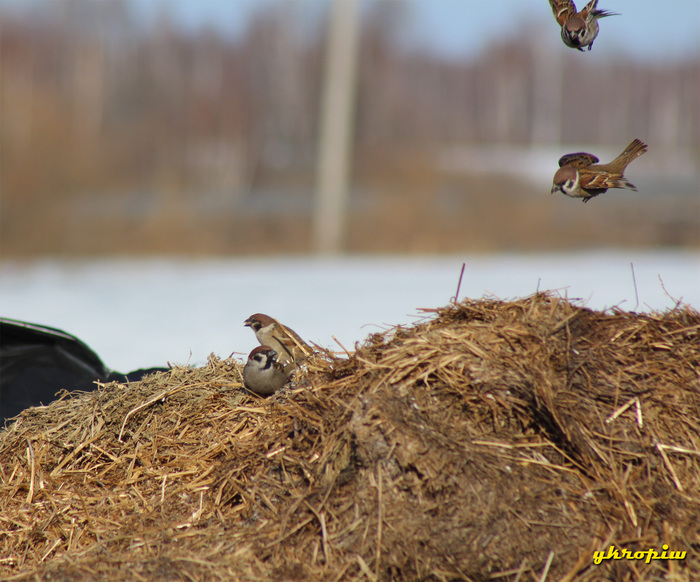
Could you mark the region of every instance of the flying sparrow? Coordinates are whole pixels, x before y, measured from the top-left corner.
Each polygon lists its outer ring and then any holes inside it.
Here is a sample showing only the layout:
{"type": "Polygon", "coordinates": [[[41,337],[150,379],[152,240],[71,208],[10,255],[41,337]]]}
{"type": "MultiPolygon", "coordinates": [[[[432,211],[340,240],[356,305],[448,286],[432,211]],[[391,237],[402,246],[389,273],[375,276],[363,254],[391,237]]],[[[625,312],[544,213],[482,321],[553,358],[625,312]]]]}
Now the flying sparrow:
{"type": "Polygon", "coordinates": [[[592,0],[578,13],[574,2],[570,0],[549,0],[554,16],[561,28],[561,36],[564,43],[568,46],[583,52],[585,46],[590,51],[599,31],[598,19],[617,14],[606,10],[597,9],[598,0],[592,0]]]}
{"type": "Polygon", "coordinates": [[[605,164],[596,164],[600,159],[591,154],[583,152],[567,154],[561,157],[559,161],[560,169],[555,173],[551,193],[560,192],[568,196],[582,198],[584,203],[592,198],[605,192],[610,188],[625,188],[637,191],[635,186],[627,180],[623,174],[627,166],[635,159],[647,151],[647,145],[635,138],[619,156],[609,163],[605,164]]]}
{"type": "Polygon", "coordinates": [[[258,346],[250,352],[247,362],[244,367],[243,371],[243,375],[245,386],[251,391],[259,395],[268,395],[274,393],[288,382],[292,373],[295,368],[293,364],[286,366],[277,361],[278,354],[275,350],[268,346],[258,346]]]}
{"type": "Polygon", "coordinates": [[[312,353],[312,349],[291,329],[283,325],[276,320],[264,314],[258,313],[249,317],[244,323],[244,325],[250,327],[254,332],[260,344],[272,347],[278,354],[278,361],[283,364],[292,363],[298,364],[302,362],[312,353]]]}

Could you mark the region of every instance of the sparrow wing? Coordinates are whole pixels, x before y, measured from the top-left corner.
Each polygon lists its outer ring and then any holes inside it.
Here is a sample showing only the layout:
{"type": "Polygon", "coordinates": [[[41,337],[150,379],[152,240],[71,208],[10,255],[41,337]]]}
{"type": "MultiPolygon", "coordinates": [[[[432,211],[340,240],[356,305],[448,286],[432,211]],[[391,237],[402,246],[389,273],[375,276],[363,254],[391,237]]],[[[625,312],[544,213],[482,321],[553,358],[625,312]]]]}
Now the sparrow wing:
{"type": "Polygon", "coordinates": [[[580,15],[584,20],[588,20],[589,14],[593,13],[596,9],[598,0],[592,0],[581,10],[580,15]]]}
{"type": "Polygon", "coordinates": [[[300,349],[303,354],[308,355],[312,354],[312,349],[303,341],[297,333],[278,322],[277,322],[279,326],[286,338],[288,338],[292,345],[300,349]]]}
{"type": "Polygon", "coordinates": [[[606,171],[580,171],[581,186],[586,190],[600,190],[604,191],[611,188],[624,188],[636,191],[638,189],[619,173],[613,173],[606,171]]]}
{"type": "Polygon", "coordinates": [[[550,5],[554,16],[560,26],[564,25],[568,19],[576,14],[576,7],[573,1],[569,0],[549,0],[550,5]]]}
{"type": "Polygon", "coordinates": [[[558,160],[559,167],[567,166],[571,166],[575,168],[583,168],[598,162],[599,158],[591,154],[584,152],[577,152],[564,155],[558,160]]]}

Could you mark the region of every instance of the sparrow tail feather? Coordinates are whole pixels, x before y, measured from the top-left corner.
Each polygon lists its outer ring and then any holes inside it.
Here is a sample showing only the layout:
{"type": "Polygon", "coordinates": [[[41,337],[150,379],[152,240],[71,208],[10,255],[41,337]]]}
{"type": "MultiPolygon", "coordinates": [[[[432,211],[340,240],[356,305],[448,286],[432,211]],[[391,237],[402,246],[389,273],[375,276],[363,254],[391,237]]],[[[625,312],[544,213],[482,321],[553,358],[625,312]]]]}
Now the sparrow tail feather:
{"type": "Polygon", "coordinates": [[[612,11],[604,10],[598,10],[593,13],[593,16],[597,19],[621,14],[613,12],[612,11]]]}
{"type": "Polygon", "coordinates": [[[630,190],[637,191],[637,187],[633,184],[623,177],[618,183],[616,187],[621,188],[625,188],[630,190]]]}
{"type": "Polygon", "coordinates": [[[634,139],[621,154],[610,163],[610,166],[625,168],[635,159],[643,154],[647,151],[647,145],[638,139],[634,139]]]}

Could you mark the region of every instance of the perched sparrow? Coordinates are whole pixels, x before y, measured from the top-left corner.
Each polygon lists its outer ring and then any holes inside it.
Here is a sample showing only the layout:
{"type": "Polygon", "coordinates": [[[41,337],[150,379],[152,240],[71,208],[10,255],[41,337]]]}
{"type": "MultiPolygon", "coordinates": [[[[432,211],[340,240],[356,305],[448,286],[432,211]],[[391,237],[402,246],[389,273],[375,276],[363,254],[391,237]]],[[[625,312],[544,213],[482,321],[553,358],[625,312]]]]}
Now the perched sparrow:
{"type": "Polygon", "coordinates": [[[574,2],[570,0],[549,0],[554,16],[561,28],[561,36],[564,43],[568,46],[583,52],[585,46],[590,51],[599,31],[598,19],[617,14],[606,10],[599,10],[597,6],[598,0],[592,0],[578,13],[574,2]]]}
{"type": "Polygon", "coordinates": [[[625,188],[637,191],[636,187],[627,180],[623,174],[627,166],[635,159],[647,151],[647,145],[635,138],[619,156],[609,163],[605,164],[595,164],[600,160],[591,154],[583,152],[567,154],[561,157],[559,161],[560,169],[555,173],[551,193],[560,192],[568,196],[583,198],[583,203],[611,188],[625,188]]]}
{"type": "Polygon", "coordinates": [[[250,316],[244,323],[244,325],[252,328],[260,344],[270,346],[279,354],[278,359],[282,364],[293,363],[298,364],[305,360],[313,351],[293,330],[283,325],[276,320],[264,314],[259,313],[250,316]]]}
{"type": "Polygon", "coordinates": [[[288,382],[294,369],[294,365],[284,366],[277,360],[278,354],[275,350],[268,346],[258,346],[250,352],[247,362],[244,367],[243,372],[243,376],[246,388],[259,395],[268,395],[275,392],[288,382]]]}

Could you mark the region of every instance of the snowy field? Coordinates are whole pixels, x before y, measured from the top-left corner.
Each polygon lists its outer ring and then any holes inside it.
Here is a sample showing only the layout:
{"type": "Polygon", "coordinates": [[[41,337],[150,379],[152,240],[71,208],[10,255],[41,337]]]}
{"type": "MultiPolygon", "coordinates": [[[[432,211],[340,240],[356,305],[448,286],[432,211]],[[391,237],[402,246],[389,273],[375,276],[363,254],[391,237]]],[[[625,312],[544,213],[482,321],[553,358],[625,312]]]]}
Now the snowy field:
{"type": "Polygon", "coordinates": [[[629,311],[667,310],[680,300],[700,310],[700,253],[619,251],[596,253],[390,258],[357,257],[333,259],[295,258],[257,259],[114,259],[95,261],[46,261],[0,263],[0,316],[53,326],[79,337],[98,353],[107,366],[122,372],[169,363],[202,364],[211,352],[226,358],[234,352],[242,358],[257,344],[252,332],[242,324],[248,316],[259,311],[274,316],[298,332],[303,338],[337,350],[333,335],[349,349],[369,334],[395,324],[410,324],[421,318],[418,308],[445,306],[455,294],[462,263],[467,263],[459,298],[496,297],[506,299],[524,297],[538,290],[552,290],[596,310],[616,306],[629,311]]]}

